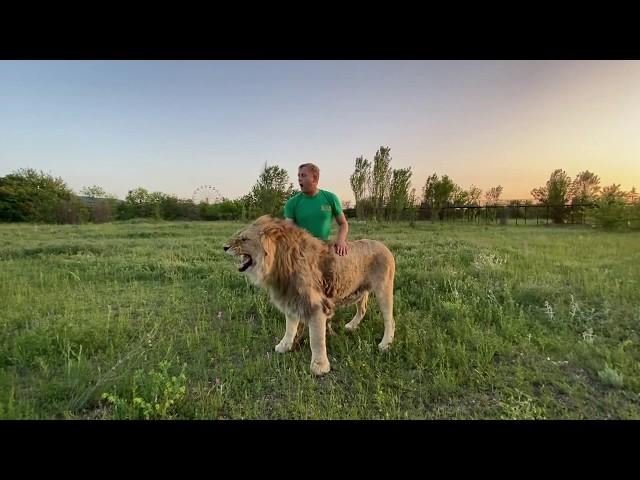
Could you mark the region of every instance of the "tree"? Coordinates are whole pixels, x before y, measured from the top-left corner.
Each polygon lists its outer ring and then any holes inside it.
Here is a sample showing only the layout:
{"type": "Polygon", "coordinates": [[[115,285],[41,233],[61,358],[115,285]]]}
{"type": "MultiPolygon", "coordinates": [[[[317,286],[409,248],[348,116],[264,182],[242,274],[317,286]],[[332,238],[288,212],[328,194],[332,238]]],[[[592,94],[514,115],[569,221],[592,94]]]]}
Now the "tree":
{"type": "Polygon", "coordinates": [[[498,186],[490,188],[485,194],[485,205],[496,205],[503,190],[503,186],[499,185],[498,186]]]}
{"type": "Polygon", "coordinates": [[[585,170],[577,175],[574,181],[572,182],[570,190],[571,202],[573,204],[590,204],[594,203],[598,196],[600,189],[599,185],[600,181],[599,177],[593,173],[587,170],[585,170]]]}
{"type": "Polygon", "coordinates": [[[638,196],[635,186],[627,194],[626,202],[628,203],[629,213],[629,221],[628,225],[631,229],[636,230],[640,230],[640,199],[638,196]]]}
{"type": "Polygon", "coordinates": [[[563,223],[567,213],[564,205],[568,203],[572,183],[570,177],[561,169],[555,169],[552,173],[545,186],[534,189],[531,192],[532,196],[537,200],[539,204],[549,206],[549,213],[554,223],[563,223]]]}
{"type": "Polygon", "coordinates": [[[436,195],[435,192],[436,184],[439,180],[438,175],[434,173],[428,177],[422,190],[423,196],[423,202],[427,207],[433,208],[435,204],[435,199],[436,195]]]}
{"type": "Polygon", "coordinates": [[[199,206],[201,218],[207,220],[233,220],[242,218],[246,207],[243,199],[235,200],[224,199],[220,202],[212,204],[201,202],[199,206]]]}
{"type": "Polygon", "coordinates": [[[198,206],[190,199],[180,199],[173,195],[165,195],[160,201],[158,205],[160,217],[166,220],[194,220],[199,218],[198,206]]]}
{"type": "Polygon", "coordinates": [[[622,191],[619,184],[612,184],[603,188],[599,197],[596,201],[596,207],[593,214],[595,225],[607,229],[624,227],[630,219],[629,214],[634,210],[626,205],[627,192],[622,191]]]}
{"type": "Polygon", "coordinates": [[[612,184],[603,188],[599,199],[601,202],[612,203],[625,203],[628,193],[623,191],[620,184],[612,184]]]}
{"type": "MultiPolygon", "coordinates": [[[[80,209],[78,202],[68,203],[74,196],[72,191],[61,178],[28,168],[17,170],[4,177],[0,177],[0,220],[7,221],[45,222],[50,223],[64,221],[65,216],[59,215],[63,208],[65,213],[70,213],[68,209],[80,209]]],[[[80,218],[79,214],[70,215],[66,218],[80,218]]]]}
{"type": "Polygon", "coordinates": [[[363,202],[370,188],[371,176],[371,163],[366,159],[361,156],[356,158],[355,172],[350,176],[350,181],[356,204],[356,215],[359,220],[363,219],[364,215],[364,206],[363,202]]]}
{"type": "Polygon", "coordinates": [[[456,184],[445,174],[440,180],[435,172],[434,174],[428,177],[423,189],[423,199],[425,204],[432,209],[432,219],[439,217],[441,209],[451,200],[453,192],[455,191],[456,184]]]}
{"type": "Polygon", "coordinates": [[[106,198],[107,194],[105,190],[101,187],[97,185],[95,185],[88,187],[83,187],[80,192],[83,195],[90,198],[106,198]]]}
{"type": "Polygon", "coordinates": [[[410,196],[410,181],[412,174],[410,167],[403,169],[394,169],[392,173],[392,179],[389,191],[389,198],[388,205],[392,218],[399,219],[402,212],[405,208],[409,206],[410,196]]]}
{"type": "Polygon", "coordinates": [[[295,192],[293,185],[290,181],[286,171],[276,165],[268,166],[266,164],[250,193],[251,203],[261,214],[282,215],[282,210],[286,202],[295,192]]]}
{"type": "Polygon", "coordinates": [[[377,219],[381,218],[382,211],[388,199],[389,189],[392,177],[392,170],[390,166],[391,159],[390,154],[390,148],[381,146],[376,153],[374,157],[373,166],[371,186],[371,198],[373,203],[375,215],[377,219]]]}
{"type": "Polygon", "coordinates": [[[479,206],[480,202],[480,198],[482,193],[482,190],[472,184],[469,188],[468,192],[467,193],[467,199],[468,205],[475,206],[479,206]]]}
{"type": "Polygon", "coordinates": [[[570,201],[572,205],[572,214],[584,217],[585,213],[585,205],[594,205],[597,199],[600,189],[599,185],[600,181],[599,177],[593,173],[587,170],[585,170],[577,175],[570,187],[569,192],[570,201]]]}
{"type": "Polygon", "coordinates": [[[94,223],[104,223],[113,220],[113,214],[116,210],[118,202],[114,195],[109,194],[101,187],[97,185],[87,187],[83,187],[80,192],[84,196],[86,197],[85,201],[88,205],[89,215],[89,220],[94,223]]]}
{"type": "Polygon", "coordinates": [[[409,197],[409,214],[410,226],[414,226],[417,215],[417,206],[418,208],[417,201],[416,192],[415,188],[412,188],[409,197]]]}
{"type": "Polygon", "coordinates": [[[455,184],[452,192],[450,198],[450,203],[453,205],[460,206],[468,204],[469,193],[460,187],[459,185],[455,184]]]}
{"type": "Polygon", "coordinates": [[[89,218],[89,212],[87,208],[80,199],[80,198],[75,195],[71,195],[68,199],[62,199],[57,202],[54,213],[56,223],[63,224],[78,224],[86,222],[89,218]]]}
{"type": "Polygon", "coordinates": [[[128,191],[127,195],[124,201],[132,205],[142,205],[148,202],[149,194],[148,190],[142,187],[138,187],[128,191]]]}
{"type": "Polygon", "coordinates": [[[142,187],[138,187],[128,191],[124,202],[118,206],[118,217],[122,219],[139,218],[160,218],[160,211],[159,202],[162,194],[158,195],[159,191],[152,194],[146,189],[142,187]]]}

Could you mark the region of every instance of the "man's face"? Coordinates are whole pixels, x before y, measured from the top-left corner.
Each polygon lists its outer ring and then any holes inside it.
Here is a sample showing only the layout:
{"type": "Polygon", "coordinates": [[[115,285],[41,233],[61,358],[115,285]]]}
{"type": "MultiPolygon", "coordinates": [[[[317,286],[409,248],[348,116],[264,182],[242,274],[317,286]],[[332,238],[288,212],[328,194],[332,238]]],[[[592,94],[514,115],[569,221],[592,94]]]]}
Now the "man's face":
{"type": "Polygon", "coordinates": [[[298,174],[298,180],[300,187],[301,191],[305,193],[313,193],[317,188],[318,178],[314,176],[307,166],[299,169],[298,174]]]}

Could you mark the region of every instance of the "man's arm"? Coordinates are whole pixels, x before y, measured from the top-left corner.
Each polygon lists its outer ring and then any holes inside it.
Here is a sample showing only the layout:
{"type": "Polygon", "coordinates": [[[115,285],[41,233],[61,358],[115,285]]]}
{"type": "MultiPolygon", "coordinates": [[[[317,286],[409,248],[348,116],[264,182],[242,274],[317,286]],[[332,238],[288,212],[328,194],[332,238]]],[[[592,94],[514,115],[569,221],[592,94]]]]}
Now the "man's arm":
{"type": "Polygon", "coordinates": [[[295,225],[295,223],[293,219],[291,218],[285,218],[285,221],[291,224],[295,225]]]}
{"type": "Polygon", "coordinates": [[[337,239],[335,246],[336,252],[339,255],[346,255],[348,252],[348,247],[346,241],[348,230],[348,223],[344,214],[343,213],[335,217],[338,224],[339,228],[337,239]]]}

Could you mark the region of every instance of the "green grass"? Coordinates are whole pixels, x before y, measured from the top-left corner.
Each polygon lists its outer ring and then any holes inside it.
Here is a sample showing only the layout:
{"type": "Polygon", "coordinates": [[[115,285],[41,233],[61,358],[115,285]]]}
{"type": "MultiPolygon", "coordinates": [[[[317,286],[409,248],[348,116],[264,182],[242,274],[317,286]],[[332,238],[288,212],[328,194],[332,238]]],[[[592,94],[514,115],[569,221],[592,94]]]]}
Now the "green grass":
{"type": "Polygon", "coordinates": [[[342,327],[354,315],[355,307],[339,310],[332,324],[338,335],[327,340],[332,371],[321,380],[309,373],[310,350],[307,342],[291,353],[280,355],[272,350],[284,332],[285,318],[269,302],[265,293],[247,282],[221,248],[226,239],[244,224],[232,222],[186,223],[130,223],[76,226],[0,225],[0,418],[41,418],[370,419],[419,419],[640,418],[640,238],[637,234],[605,233],[582,227],[507,226],[416,224],[351,224],[349,239],[368,238],[383,240],[397,257],[395,296],[396,339],[389,353],[380,353],[376,346],[383,334],[382,319],[374,298],[358,331],[349,335],[342,327]]]}

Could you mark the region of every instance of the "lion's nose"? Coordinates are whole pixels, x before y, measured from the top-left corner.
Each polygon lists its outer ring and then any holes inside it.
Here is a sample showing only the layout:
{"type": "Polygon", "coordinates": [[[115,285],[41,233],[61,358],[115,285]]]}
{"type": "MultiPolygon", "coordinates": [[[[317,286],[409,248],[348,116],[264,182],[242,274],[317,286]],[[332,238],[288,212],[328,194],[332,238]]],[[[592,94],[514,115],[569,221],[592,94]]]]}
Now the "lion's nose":
{"type": "Polygon", "coordinates": [[[226,245],[224,247],[223,245],[223,250],[226,252],[230,247],[226,245]]]}

